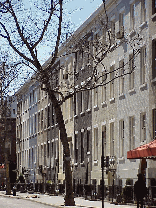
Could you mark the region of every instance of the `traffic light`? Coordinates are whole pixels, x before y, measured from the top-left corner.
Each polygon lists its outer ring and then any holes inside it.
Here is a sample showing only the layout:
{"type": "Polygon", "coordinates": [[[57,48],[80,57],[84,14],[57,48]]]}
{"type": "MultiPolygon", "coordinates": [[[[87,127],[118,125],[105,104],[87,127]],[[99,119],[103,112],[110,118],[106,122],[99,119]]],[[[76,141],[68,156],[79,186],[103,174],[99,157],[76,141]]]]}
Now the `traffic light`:
{"type": "Polygon", "coordinates": [[[109,156],[106,156],[106,167],[109,167],[109,156]]]}

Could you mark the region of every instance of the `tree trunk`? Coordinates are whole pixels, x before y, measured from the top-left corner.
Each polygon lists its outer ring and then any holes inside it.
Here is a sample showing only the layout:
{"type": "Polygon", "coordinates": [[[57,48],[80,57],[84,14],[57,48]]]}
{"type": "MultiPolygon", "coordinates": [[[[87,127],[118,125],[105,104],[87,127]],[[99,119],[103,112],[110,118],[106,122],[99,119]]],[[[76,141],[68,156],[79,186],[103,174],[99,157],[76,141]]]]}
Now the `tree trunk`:
{"type": "Polygon", "coordinates": [[[63,147],[64,160],[65,168],[65,183],[66,181],[65,191],[66,195],[65,196],[65,206],[74,206],[75,204],[73,192],[72,179],[72,175],[70,161],[71,161],[70,154],[69,146],[67,136],[66,130],[63,118],[63,116],[60,105],[59,105],[56,97],[53,92],[51,92],[47,94],[49,94],[49,97],[54,107],[56,116],[56,120],[58,124],[60,131],[60,137],[63,147]]]}

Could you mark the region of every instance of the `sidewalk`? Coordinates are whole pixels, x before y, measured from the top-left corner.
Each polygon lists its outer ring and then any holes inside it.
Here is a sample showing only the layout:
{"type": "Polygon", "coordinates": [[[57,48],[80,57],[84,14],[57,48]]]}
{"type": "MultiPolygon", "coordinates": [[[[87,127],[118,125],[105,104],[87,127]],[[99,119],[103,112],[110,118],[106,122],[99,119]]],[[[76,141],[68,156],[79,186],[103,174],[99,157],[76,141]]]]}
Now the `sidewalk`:
{"type": "MultiPolygon", "coordinates": [[[[10,195],[5,195],[6,192],[4,191],[0,191],[0,196],[2,196],[14,198],[20,198],[22,199],[34,201],[40,203],[47,205],[50,205],[57,208],[60,208],[64,206],[64,198],[62,195],[56,196],[50,196],[46,194],[34,194],[22,193],[18,192],[17,191],[16,196],[10,195]],[[37,198],[34,198],[35,197],[37,198]]],[[[75,200],[75,205],[77,206],[70,206],[70,208],[77,207],[94,208],[100,208],[102,207],[102,203],[99,199],[99,201],[93,201],[85,200],[85,199],[81,197],[77,197],[73,200],[75,200]]],[[[109,202],[105,201],[104,203],[104,207],[107,208],[112,208],[116,207],[125,208],[131,207],[132,208],[136,208],[136,206],[132,205],[118,205],[110,204],[109,202]]]]}

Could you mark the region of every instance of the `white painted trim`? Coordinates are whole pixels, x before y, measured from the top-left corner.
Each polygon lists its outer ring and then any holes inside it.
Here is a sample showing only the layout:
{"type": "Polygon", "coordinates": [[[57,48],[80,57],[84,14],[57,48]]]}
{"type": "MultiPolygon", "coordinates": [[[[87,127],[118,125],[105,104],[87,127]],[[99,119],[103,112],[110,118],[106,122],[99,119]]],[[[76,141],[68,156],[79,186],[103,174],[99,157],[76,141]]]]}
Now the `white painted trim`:
{"type": "Polygon", "coordinates": [[[87,127],[87,131],[90,131],[91,129],[91,127],[87,127]]]}
{"type": "Polygon", "coordinates": [[[115,122],[115,118],[114,118],[110,120],[109,119],[109,123],[111,123],[115,122]]]}
{"type": "Polygon", "coordinates": [[[106,121],[105,121],[101,123],[101,126],[105,126],[106,125],[106,121]]]}

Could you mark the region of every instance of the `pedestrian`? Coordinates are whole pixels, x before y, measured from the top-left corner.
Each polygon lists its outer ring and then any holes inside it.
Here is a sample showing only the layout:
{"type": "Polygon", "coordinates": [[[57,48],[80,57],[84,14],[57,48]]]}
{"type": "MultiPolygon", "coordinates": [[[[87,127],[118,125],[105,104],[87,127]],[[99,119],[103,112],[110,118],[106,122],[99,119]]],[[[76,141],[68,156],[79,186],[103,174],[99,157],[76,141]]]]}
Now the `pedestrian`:
{"type": "Polygon", "coordinates": [[[137,201],[137,208],[139,208],[139,204],[141,204],[141,208],[143,208],[143,199],[146,195],[146,187],[145,183],[143,179],[143,175],[141,173],[136,176],[138,176],[138,180],[135,182],[134,189],[134,193],[136,197],[137,201]]]}

